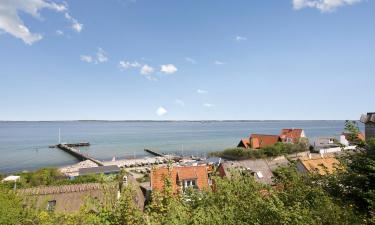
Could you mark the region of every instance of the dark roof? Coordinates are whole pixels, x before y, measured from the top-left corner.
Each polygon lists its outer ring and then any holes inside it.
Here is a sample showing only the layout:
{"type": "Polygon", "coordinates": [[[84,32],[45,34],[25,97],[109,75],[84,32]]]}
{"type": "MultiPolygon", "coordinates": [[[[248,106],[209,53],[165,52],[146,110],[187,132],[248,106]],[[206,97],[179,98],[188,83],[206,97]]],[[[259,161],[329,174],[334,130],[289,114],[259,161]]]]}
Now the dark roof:
{"type": "Polygon", "coordinates": [[[79,171],[79,175],[95,174],[102,173],[116,173],[120,172],[120,168],[118,166],[114,165],[109,165],[111,166],[101,166],[89,168],[80,168],[79,171]]]}

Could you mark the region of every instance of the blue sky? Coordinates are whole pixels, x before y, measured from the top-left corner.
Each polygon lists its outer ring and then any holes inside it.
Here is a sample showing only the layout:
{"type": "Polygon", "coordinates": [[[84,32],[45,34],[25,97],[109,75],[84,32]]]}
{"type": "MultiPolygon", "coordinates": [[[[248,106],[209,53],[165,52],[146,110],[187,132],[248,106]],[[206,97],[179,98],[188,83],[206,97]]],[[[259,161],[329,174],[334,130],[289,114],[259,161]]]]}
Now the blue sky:
{"type": "Polygon", "coordinates": [[[148,119],[154,120],[185,119],[189,120],[214,119],[358,119],[361,113],[374,110],[375,58],[375,2],[356,0],[291,0],[255,1],[199,0],[94,0],[86,1],[0,0],[0,120],[61,120],[94,119],[123,120],[148,119]]]}

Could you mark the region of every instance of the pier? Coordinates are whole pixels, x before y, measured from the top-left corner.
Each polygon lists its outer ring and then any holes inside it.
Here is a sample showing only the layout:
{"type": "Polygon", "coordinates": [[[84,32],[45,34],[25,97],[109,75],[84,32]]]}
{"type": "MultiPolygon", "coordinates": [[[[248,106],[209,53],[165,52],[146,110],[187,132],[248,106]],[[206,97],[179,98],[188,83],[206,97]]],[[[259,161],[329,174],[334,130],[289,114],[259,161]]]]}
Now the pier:
{"type": "Polygon", "coordinates": [[[165,155],[149,149],[144,149],[145,152],[146,150],[146,152],[155,156],[164,157],[165,155]]]}
{"type": "Polygon", "coordinates": [[[103,163],[98,160],[95,159],[91,157],[86,154],[81,153],[80,151],[70,146],[76,146],[74,147],[81,146],[89,146],[87,145],[79,145],[83,143],[78,143],[80,144],[58,144],[56,147],[68,153],[76,158],[81,161],[89,160],[93,162],[99,166],[103,166],[103,163]]]}

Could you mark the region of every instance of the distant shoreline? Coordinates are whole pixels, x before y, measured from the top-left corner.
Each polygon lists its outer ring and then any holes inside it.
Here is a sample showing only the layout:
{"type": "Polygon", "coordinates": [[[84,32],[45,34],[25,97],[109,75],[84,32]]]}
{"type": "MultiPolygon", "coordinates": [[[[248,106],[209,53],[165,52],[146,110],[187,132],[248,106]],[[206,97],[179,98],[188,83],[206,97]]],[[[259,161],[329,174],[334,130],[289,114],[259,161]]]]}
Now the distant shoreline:
{"type": "MultiPolygon", "coordinates": [[[[302,120],[44,120],[0,120],[1,123],[14,122],[42,122],[40,123],[49,122],[208,122],[206,123],[213,122],[286,122],[290,121],[292,122],[297,121],[295,122],[301,121],[305,121],[303,122],[310,121],[314,122],[325,121],[347,121],[343,119],[338,120],[338,119],[332,120],[328,119],[314,120],[308,119],[304,120],[300,119],[302,120]]],[[[360,120],[356,120],[354,121],[358,121],[360,120]]]]}

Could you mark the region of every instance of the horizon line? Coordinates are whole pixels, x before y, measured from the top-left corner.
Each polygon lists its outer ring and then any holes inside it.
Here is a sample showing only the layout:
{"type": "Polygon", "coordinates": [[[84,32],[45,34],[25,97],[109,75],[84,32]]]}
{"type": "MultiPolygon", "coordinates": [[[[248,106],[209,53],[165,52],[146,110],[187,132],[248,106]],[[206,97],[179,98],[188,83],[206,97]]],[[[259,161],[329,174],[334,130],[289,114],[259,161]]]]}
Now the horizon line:
{"type": "Polygon", "coordinates": [[[348,120],[357,121],[361,121],[358,119],[354,119],[356,120],[350,119],[220,119],[204,120],[206,119],[198,120],[183,120],[185,119],[177,120],[150,120],[146,119],[144,120],[136,120],[138,119],[130,120],[115,120],[97,119],[99,120],[91,119],[93,120],[90,119],[86,120],[0,120],[0,122],[263,122],[261,121],[267,122],[288,121],[344,121],[348,120]]]}

